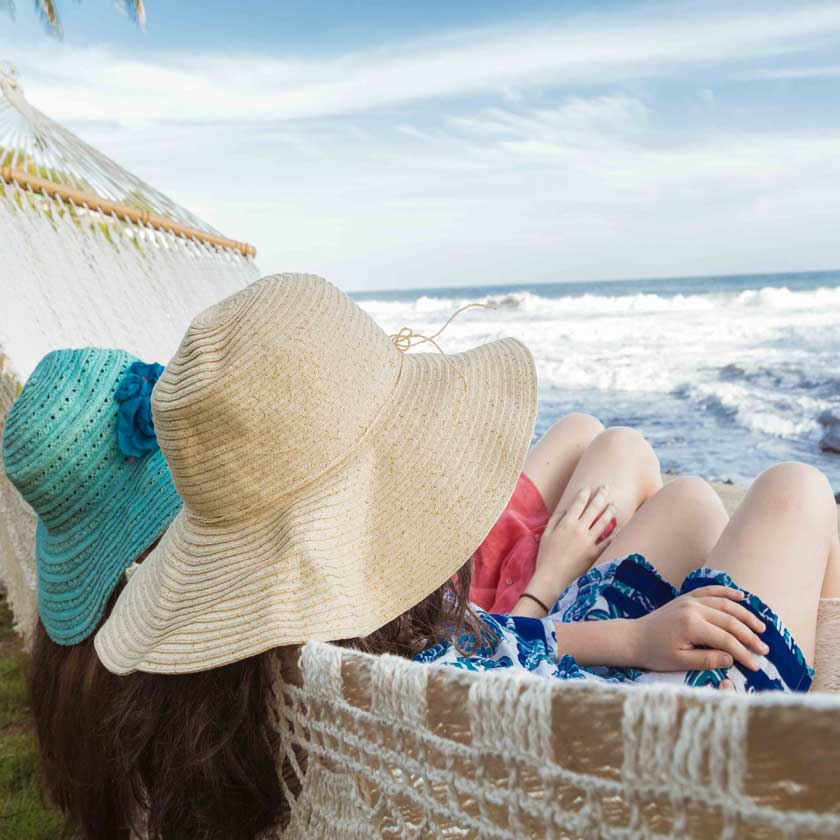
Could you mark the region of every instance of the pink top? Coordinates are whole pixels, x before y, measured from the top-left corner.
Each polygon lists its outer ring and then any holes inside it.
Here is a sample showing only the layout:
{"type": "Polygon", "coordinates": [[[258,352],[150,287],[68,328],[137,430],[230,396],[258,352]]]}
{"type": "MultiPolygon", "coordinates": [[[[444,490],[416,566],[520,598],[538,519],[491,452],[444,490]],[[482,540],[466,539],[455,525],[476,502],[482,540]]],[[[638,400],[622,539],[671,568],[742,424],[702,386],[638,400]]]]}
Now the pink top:
{"type": "Polygon", "coordinates": [[[531,480],[523,472],[519,477],[515,490],[504,511],[473,556],[473,568],[470,601],[490,613],[510,613],[534,573],[539,546],[539,541],[548,521],[549,514],[540,492],[531,480]]]}

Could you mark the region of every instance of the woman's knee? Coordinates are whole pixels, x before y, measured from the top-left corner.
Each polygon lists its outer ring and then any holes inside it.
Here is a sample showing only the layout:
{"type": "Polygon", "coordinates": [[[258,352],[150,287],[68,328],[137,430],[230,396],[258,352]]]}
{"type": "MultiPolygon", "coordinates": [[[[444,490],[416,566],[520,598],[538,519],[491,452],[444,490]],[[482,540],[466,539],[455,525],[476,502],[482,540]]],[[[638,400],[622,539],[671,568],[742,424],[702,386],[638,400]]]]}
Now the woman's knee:
{"type": "Polygon", "coordinates": [[[641,479],[650,493],[656,492],[662,485],[660,466],[658,458],[652,447],[642,434],[633,428],[618,426],[608,428],[600,433],[592,442],[592,446],[610,452],[613,459],[633,464],[637,469],[641,479]]]}
{"type": "Polygon", "coordinates": [[[549,509],[553,508],[559,501],[581,458],[593,439],[603,430],[602,424],[595,418],[585,414],[573,413],[562,418],[553,424],[528,454],[524,467],[524,472],[534,483],[542,495],[549,509]]]}
{"type": "Polygon", "coordinates": [[[671,481],[659,492],[662,497],[667,497],[669,509],[677,512],[681,520],[690,520],[692,529],[700,529],[713,535],[715,542],[728,521],[728,515],[720,497],[707,481],[697,476],[682,476],[671,481]]]}
{"type": "Polygon", "coordinates": [[[555,422],[546,433],[546,437],[557,437],[566,442],[573,440],[585,448],[604,430],[603,424],[595,417],[584,413],[572,412],[555,422]]]}
{"type": "Polygon", "coordinates": [[[828,479],[819,469],[803,463],[790,461],[778,464],[764,471],[755,481],[750,492],[761,495],[777,516],[800,515],[806,511],[812,515],[825,515],[836,526],[836,502],[828,479]]]}

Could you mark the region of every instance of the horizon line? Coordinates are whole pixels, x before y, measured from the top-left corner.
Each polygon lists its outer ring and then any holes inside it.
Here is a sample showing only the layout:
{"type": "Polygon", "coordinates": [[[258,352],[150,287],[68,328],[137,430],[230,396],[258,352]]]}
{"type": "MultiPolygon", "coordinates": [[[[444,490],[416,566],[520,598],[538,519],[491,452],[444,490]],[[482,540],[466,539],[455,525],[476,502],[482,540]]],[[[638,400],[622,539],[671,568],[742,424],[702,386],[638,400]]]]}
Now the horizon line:
{"type": "Polygon", "coordinates": [[[350,289],[345,290],[350,296],[397,292],[407,295],[414,292],[447,291],[468,291],[478,288],[492,290],[505,290],[518,287],[525,288],[553,286],[642,282],[686,281],[704,279],[725,279],[774,277],[785,276],[794,278],[817,275],[840,274],[840,267],[829,269],[801,269],[793,271],[771,271],[673,275],[660,275],[612,278],[608,277],[585,280],[565,280],[505,283],[475,283],[463,285],[446,285],[402,288],[350,289]]]}

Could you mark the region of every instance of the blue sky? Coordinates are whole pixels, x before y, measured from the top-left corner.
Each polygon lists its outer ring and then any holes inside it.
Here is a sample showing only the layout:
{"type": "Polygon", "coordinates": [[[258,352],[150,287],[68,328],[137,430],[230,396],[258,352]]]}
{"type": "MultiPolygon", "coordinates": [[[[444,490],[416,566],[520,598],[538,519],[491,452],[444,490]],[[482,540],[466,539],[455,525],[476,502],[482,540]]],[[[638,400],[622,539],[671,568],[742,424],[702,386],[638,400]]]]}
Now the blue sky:
{"type": "Polygon", "coordinates": [[[0,13],[0,57],[17,63],[29,100],[228,235],[256,243],[262,271],[313,270],[349,289],[360,289],[836,268],[840,263],[840,11],[839,3],[423,2],[147,2],[148,28],[142,33],[106,0],[63,1],[64,42],[45,37],[28,1],[18,0],[16,22],[0,13]]]}

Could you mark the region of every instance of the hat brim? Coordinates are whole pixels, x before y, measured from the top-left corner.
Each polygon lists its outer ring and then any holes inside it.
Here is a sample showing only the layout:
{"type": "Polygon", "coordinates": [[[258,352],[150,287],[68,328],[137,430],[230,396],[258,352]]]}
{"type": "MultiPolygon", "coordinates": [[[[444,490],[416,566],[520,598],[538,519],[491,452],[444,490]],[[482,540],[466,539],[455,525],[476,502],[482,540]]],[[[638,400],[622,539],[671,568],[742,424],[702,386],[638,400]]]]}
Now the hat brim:
{"type": "Polygon", "coordinates": [[[71,529],[51,533],[39,518],[36,531],[37,598],[39,616],[50,638],[60,645],[77,644],[92,635],[101,621],[108,601],[124,570],[165,531],[183,505],[169,474],[168,466],[159,450],[137,460],[133,469],[127,470],[124,482],[104,504],[92,507],[90,514],[79,519],[71,529]]]}
{"type": "MultiPolygon", "coordinates": [[[[536,410],[536,376],[530,352],[515,339],[503,339],[457,355],[422,353],[405,355],[397,386],[373,426],[346,459],[284,504],[230,524],[201,522],[184,509],[130,581],[94,642],[105,667],[118,675],[137,671],[183,673],[212,669],[281,646],[313,640],[326,641],[365,636],[411,608],[451,577],[469,558],[501,514],[514,489],[532,437],[536,410]]],[[[282,471],[282,454],[265,451],[259,457],[276,458],[282,471]]]]}

